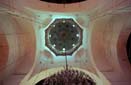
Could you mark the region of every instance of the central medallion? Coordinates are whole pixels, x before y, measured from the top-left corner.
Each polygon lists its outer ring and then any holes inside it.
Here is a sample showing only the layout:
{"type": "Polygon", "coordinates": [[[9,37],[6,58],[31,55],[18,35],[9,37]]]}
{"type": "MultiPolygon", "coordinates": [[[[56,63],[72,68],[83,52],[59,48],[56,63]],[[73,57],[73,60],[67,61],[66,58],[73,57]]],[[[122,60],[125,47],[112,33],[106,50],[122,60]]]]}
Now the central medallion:
{"type": "Polygon", "coordinates": [[[45,33],[46,31],[46,39],[45,37],[46,41],[45,39],[46,43],[46,46],[57,55],[72,55],[74,51],[75,51],[79,48],[82,43],[82,30],[78,24],[72,19],[57,19],[46,29],[45,33]]]}

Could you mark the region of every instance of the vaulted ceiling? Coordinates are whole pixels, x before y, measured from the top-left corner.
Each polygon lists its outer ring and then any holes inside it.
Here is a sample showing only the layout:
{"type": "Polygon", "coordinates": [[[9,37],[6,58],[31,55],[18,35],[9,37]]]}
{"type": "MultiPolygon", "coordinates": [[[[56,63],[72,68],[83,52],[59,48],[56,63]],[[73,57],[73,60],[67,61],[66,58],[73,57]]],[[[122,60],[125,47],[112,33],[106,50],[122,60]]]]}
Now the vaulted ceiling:
{"type": "MultiPolygon", "coordinates": [[[[128,74],[130,70],[131,71],[130,65],[127,59],[126,50],[125,48],[126,42],[131,31],[131,1],[129,0],[62,0],[48,0],[50,1],[44,0],[0,0],[0,77],[1,79],[5,77],[8,81],[5,85],[9,85],[12,80],[19,79],[16,81],[20,81],[30,70],[32,66],[35,59],[36,46],[36,38],[34,29],[39,29],[44,26],[47,26],[51,20],[51,17],[56,14],[65,14],[74,15],[78,17],[77,19],[82,25],[87,27],[89,31],[90,43],[89,43],[91,47],[91,52],[93,56],[98,69],[111,81],[114,82],[114,85],[121,85],[119,84],[115,84],[119,81],[123,80],[124,84],[120,84],[123,85],[128,85],[126,81],[131,79],[128,74]],[[126,73],[125,74],[120,72],[124,71],[126,73]],[[123,76],[127,74],[128,77],[123,76]],[[88,22],[88,16],[90,21],[88,22]],[[15,76],[10,76],[12,74],[15,76]],[[77,2],[78,3],[73,3],[73,2],[77,2]],[[84,24],[84,23],[88,23],[88,24],[84,24]],[[104,48],[104,51],[100,51],[103,50],[104,48]],[[52,2],[54,3],[49,3],[52,2]]],[[[81,51],[77,56],[82,55],[81,51]]],[[[13,82],[12,85],[18,85],[13,82]]],[[[51,55],[45,52],[43,52],[47,54],[45,55],[51,55]]]]}

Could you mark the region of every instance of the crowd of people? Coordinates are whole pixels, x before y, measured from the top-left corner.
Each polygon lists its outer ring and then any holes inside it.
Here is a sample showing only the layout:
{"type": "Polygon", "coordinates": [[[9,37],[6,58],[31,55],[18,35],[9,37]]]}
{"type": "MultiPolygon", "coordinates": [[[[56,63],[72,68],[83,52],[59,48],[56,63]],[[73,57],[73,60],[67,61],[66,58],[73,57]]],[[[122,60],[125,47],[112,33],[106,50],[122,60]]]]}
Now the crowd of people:
{"type": "Polygon", "coordinates": [[[72,69],[63,69],[65,70],[60,70],[62,71],[58,72],[55,74],[49,77],[42,80],[35,85],[96,85],[95,81],[90,77],[89,76],[89,75],[81,71],[76,70],[72,69]]]}

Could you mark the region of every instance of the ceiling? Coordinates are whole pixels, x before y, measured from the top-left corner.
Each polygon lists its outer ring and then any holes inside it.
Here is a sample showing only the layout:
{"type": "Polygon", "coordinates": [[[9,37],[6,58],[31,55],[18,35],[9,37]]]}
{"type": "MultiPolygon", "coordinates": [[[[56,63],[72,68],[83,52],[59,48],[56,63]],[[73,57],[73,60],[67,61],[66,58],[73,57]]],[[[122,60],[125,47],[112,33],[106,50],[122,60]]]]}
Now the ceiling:
{"type": "MultiPolygon", "coordinates": [[[[82,12],[80,11],[82,10],[87,14],[89,15],[91,20],[89,24],[90,35],[92,35],[91,40],[92,54],[93,52],[94,59],[97,66],[110,80],[115,81],[123,80],[125,78],[119,76],[120,74],[116,71],[119,75],[116,74],[114,75],[111,73],[112,69],[118,66],[117,61],[124,63],[124,68],[128,67],[128,65],[125,65],[127,62],[121,60],[126,60],[125,57],[126,54],[124,50],[125,43],[127,34],[128,31],[124,32],[121,36],[118,42],[118,46],[116,46],[117,42],[117,38],[121,29],[123,29],[131,27],[130,23],[131,21],[129,17],[131,15],[129,7],[130,3],[131,4],[130,0],[67,0],[69,1],[61,0],[9,0],[0,0],[0,6],[1,10],[0,17],[1,26],[0,27],[0,60],[4,62],[0,62],[0,67],[5,67],[8,56],[10,57],[9,61],[10,60],[18,56],[19,57],[17,62],[24,61],[16,66],[16,70],[14,73],[18,75],[19,74],[23,76],[24,74],[28,73],[31,67],[34,60],[35,50],[35,46],[36,42],[35,38],[35,34],[33,30],[34,26],[32,19],[41,18],[45,13],[50,16],[47,16],[42,17],[42,18],[47,17],[47,21],[46,19],[44,19],[45,21],[41,23],[47,24],[48,20],[48,17],[50,17],[51,13],[52,15],[56,13],[69,13],[73,14],[75,12],[79,12],[79,16],[83,16],[82,12]],[[32,12],[27,10],[27,8],[30,8],[34,10],[40,10],[37,12],[32,12]],[[122,58],[117,59],[116,50],[118,47],[118,55],[122,58]],[[8,38],[10,43],[9,44],[11,46],[9,49],[8,42],[8,38]],[[9,11],[2,10],[6,7],[9,11]],[[18,53],[16,46],[18,42],[18,53]],[[74,3],[76,2],[83,2],[81,3],[74,3]],[[64,7],[63,3],[64,4],[67,3],[64,7]],[[9,27],[10,23],[12,27],[9,27]],[[13,37],[17,35],[17,38],[13,37]],[[18,37],[18,41],[16,43],[16,41],[18,37]],[[51,3],[46,3],[48,2],[53,2],[51,3]],[[2,58],[1,56],[6,56],[2,58]],[[69,3],[73,3],[74,4],[69,4],[69,3]],[[44,12],[39,12],[39,11],[43,11],[44,12]],[[125,26],[122,28],[120,27],[125,26]],[[103,50],[104,48],[104,51],[100,51],[103,50]],[[15,31],[12,30],[14,29],[15,31]],[[103,60],[102,62],[100,61],[103,60]]],[[[13,66],[9,65],[10,68],[14,69],[13,66]]],[[[79,58],[79,55],[83,53],[81,51],[78,56],[79,58]]],[[[9,68],[7,72],[11,72],[9,68]]],[[[7,84],[10,85],[16,85],[14,84],[7,84]]],[[[35,27],[37,29],[39,29],[39,27],[35,27]]],[[[3,74],[2,70],[0,73],[3,74]]],[[[47,53],[47,55],[51,55],[49,54],[47,53]]],[[[16,79],[20,79],[22,78],[18,78],[16,79]]],[[[128,75],[128,72],[124,72],[127,73],[128,75]]],[[[116,85],[118,84],[113,84],[116,85]]],[[[127,85],[129,84],[124,84],[127,85]]]]}

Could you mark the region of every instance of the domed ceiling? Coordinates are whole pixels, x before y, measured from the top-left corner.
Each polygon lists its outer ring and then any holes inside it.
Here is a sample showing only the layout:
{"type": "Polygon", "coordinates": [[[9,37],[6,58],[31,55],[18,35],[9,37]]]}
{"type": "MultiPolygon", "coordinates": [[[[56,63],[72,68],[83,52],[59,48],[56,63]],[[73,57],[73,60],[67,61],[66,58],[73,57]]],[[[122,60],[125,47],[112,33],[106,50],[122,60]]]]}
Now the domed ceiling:
{"type": "MultiPolygon", "coordinates": [[[[55,68],[67,65],[72,67],[76,67],[84,69],[97,76],[104,82],[107,80],[113,85],[131,85],[130,78],[131,80],[131,70],[129,60],[131,61],[130,52],[130,39],[129,35],[131,31],[131,0],[0,0],[0,85],[18,85],[22,83],[21,85],[35,85],[33,84],[24,84],[27,83],[35,83],[40,78],[44,79],[42,74],[38,74],[41,72],[51,68],[55,68]],[[126,43],[127,45],[127,54],[126,51],[126,43]]],[[[103,84],[106,85],[111,85],[109,84],[103,84]]],[[[102,85],[101,83],[97,85],[102,85]]]]}

